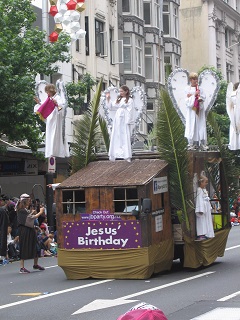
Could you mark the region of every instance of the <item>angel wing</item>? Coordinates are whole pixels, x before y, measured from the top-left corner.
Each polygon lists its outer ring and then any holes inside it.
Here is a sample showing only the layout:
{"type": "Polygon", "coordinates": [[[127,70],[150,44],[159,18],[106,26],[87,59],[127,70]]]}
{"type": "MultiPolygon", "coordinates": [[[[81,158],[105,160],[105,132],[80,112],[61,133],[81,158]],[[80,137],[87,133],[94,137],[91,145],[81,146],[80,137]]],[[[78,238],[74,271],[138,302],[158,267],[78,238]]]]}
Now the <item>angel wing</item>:
{"type": "Polygon", "coordinates": [[[36,85],[35,90],[36,96],[37,96],[41,103],[42,104],[47,98],[47,93],[45,91],[45,87],[48,83],[44,80],[40,80],[36,85]]]}
{"type": "Polygon", "coordinates": [[[218,92],[220,88],[220,80],[216,73],[209,69],[207,69],[202,72],[199,75],[198,81],[199,85],[203,90],[206,96],[206,98],[204,102],[204,107],[206,115],[206,118],[209,112],[213,106],[215,101],[217,97],[218,92]]]}
{"type": "MultiPolygon", "coordinates": [[[[146,95],[144,91],[141,87],[138,86],[131,88],[130,93],[134,102],[134,123],[131,127],[131,139],[138,131],[141,120],[142,114],[144,110],[146,107],[146,95]]],[[[99,113],[104,116],[106,120],[108,125],[108,129],[109,133],[111,133],[113,120],[115,116],[116,112],[117,109],[110,110],[107,108],[106,101],[106,93],[110,93],[110,98],[113,102],[114,101],[116,100],[119,94],[119,92],[118,88],[112,86],[110,87],[109,87],[101,94],[100,105],[99,113]]]]}
{"type": "Polygon", "coordinates": [[[240,132],[240,85],[238,85],[236,96],[236,103],[235,118],[236,128],[238,135],[240,132]]]}
{"type": "Polygon", "coordinates": [[[233,123],[234,123],[234,114],[233,110],[234,106],[232,98],[233,90],[233,84],[234,83],[230,82],[227,87],[226,98],[226,110],[230,119],[230,122],[233,123]]]}
{"type": "Polygon", "coordinates": [[[110,110],[107,108],[106,99],[106,94],[109,93],[110,93],[110,100],[115,101],[117,98],[119,94],[119,89],[113,86],[111,86],[109,87],[101,93],[100,104],[99,112],[106,120],[108,126],[108,130],[109,134],[111,133],[113,120],[115,116],[116,110],[110,110]]]}
{"type": "Polygon", "coordinates": [[[168,91],[168,92],[173,103],[174,107],[178,114],[184,125],[186,124],[186,111],[187,111],[185,103],[186,96],[185,91],[186,88],[189,83],[188,79],[189,73],[186,69],[178,68],[177,68],[169,75],[167,83],[168,91]]]}
{"type": "Polygon", "coordinates": [[[62,109],[63,114],[62,127],[62,132],[63,142],[65,139],[66,124],[65,121],[67,112],[68,102],[67,94],[66,89],[64,82],[59,79],[56,83],[57,92],[61,98],[62,102],[62,106],[61,104],[63,111],[62,109]]]}
{"type": "Polygon", "coordinates": [[[136,135],[139,130],[139,128],[143,114],[146,109],[147,101],[146,95],[144,91],[140,86],[135,86],[137,87],[133,87],[130,92],[134,102],[134,126],[133,124],[131,130],[132,134],[132,138],[133,136],[135,138],[136,135]]]}

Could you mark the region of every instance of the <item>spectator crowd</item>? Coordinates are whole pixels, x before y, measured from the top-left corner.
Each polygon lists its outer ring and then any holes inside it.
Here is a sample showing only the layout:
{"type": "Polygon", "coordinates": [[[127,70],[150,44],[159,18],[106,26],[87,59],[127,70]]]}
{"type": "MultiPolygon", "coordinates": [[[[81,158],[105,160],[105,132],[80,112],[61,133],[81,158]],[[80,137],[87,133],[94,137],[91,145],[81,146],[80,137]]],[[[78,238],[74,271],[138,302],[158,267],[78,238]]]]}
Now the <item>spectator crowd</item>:
{"type": "Polygon", "coordinates": [[[57,251],[56,232],[50,230],[47,221],[47,217],[45,213],[44,204],[40,203],[39,199],[32,200],[30,196],[26,194],[22,194],[19,198],[12,198],[2,193],[0,196],[0,266],[8,264],[9,262],[20,261],[20,267],[21,265],[20,273],[29,273],[29,271],[23,267],[25,258],[26,259],[34,258],[34,262],[33,269],[44,270],[44,268],[37,264],[38,258],[43,257],[48,257],[57,256],[57,251]],[[31,222],[29,225],[29,217],[31,217],[31,222]],[[32,236],[30,238],[29,236],[31,232],[32,236]],[[26,216],[24,219],[24,213],[26,216]]]}

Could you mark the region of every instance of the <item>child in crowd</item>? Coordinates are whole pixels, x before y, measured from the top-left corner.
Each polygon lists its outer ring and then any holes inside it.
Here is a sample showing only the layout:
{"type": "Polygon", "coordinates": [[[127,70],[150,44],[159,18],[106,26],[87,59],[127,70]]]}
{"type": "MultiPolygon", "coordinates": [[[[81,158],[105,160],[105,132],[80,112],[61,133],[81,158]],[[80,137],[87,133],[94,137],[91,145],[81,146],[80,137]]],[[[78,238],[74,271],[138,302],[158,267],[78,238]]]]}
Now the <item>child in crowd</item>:
{"type": "Polygon", "coordinates": [[[12,227],[10,226],[8,226],[7,243],[8,249],[7,253],[7,257],[5,257],[11,261],[18,260],[19,260],[19,251],[17,250],[17,246],[19,242],[19,236],[16,236],[15,239],[12,235],[12,227]]]}

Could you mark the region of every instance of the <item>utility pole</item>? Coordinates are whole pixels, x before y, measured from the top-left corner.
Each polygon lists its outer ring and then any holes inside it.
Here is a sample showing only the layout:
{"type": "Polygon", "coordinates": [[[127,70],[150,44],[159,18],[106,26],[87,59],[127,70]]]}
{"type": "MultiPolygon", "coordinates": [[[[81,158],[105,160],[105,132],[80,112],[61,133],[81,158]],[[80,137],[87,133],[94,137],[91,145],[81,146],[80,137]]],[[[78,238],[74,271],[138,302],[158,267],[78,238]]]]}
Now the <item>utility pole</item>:
{"type": "Polygon", "coordinates": [[[48,35],[49,33],[49,22],[48,5],[48,0],[42,0],[42,30],[46,32],[46,35],[45,40],[47,44],[49,41],[48,35]]]}
{"type": "MultiPolygon", "coordinates": [[[[53,183],[53,173],[48,172],[45,176],[46,182],[46,199],[47,217],[48,223],[52,231],[53,231],[54,225],[54,220],[52,206],[53,208],[53,189],[47,186],[48,185],[53,183]]],[[[48,0],[42,0],[42,30],[46,32],[45,41],[47,44],[49,41],[49,37],[48,39],[49,31],[49,21],[48,4],[48,0]]],[[[48,82],[50,81],[46,79],[44,79],[48,82]]],[[[49,163],[49,159],[47,159],[48,161],[49,163]]]]}

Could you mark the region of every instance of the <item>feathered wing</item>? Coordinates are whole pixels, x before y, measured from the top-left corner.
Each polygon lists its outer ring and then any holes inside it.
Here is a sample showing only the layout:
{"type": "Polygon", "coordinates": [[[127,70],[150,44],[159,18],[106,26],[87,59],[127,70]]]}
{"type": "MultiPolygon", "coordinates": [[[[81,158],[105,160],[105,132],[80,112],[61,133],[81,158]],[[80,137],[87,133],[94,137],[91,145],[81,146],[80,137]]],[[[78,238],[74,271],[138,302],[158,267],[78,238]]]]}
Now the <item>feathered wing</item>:
{"type": "Polygon", "coordinates": [[[188,79],[189,73],[186,69],[178,68],[177,68],[169,75],[167,83],[168,91],[170,97],[172,101],[173,105],[179,116],[184,125],[185,125],[186,121],[186,114],[187,110],[185,102],[186,98],[186,96],[185,92],[186,88],[189,83],[188,79]]]}
{"type": "Polygon", "coordinates": [[[215,101],[217,97],[218,92],[220,88],[220,80],[215,72],[209,69],[205,70],[199,74],[198,82],[199,86],[203,89],[203,91],[206,96],[206,98],[204,102],[204,110],[205,108],[206,117],[209,112],[213,106],[215,101]]]}
{"type": "Polygon", "coordinates": [[[226,98],[226,110],[229,117],[231,123],[233,124],[235,122],[234,117],[234,105],[231,97],[233,92],[233,84],[234,83],[230,82],[227,87],[226,98]]]}
{"type": "MultiPolygon", "coordinates": [[[[130,92],[134,102],[134,108],[133,123],[131,126],[131,137],[133,137],[138,131],[142,116],[143,111],[146,109],[146,95],[144,91],[141,87],[137,86],[131,89],[130,92]]],[[[111,86],[106,89],[101,95],[100,105],[100,109],[99,112],[101,116],[105,118],[108,127],[108,131],[110,135],[112,130],[112,125],[116,112],[117,109],[109,110],[107,106],[106,99],[106,93],[110,92],[110,97],[111,101],[116,101],[117,98],[119,94],[119,92],[118,88],[111,86]]]]}
{"type": "Polygon", "coordinates": [[[240,134],[240,86],[238,86],[236,93],[236,103],[235,118],[236,129],[238,134],[240,134]]]}
{"type": "Polygon", "coordinates": [[[99,116],[99,108],[100,98],[101,94],[102,80],[101,80],[98,85],[92,102],[87,111],[83,115],[80,120],[76,124],[76,131],[75,140],[72,147],[72,159],[71,163],[72,167],[72,172],[75,172],[84,167],[88,165],[87,164],[96,159],[96,148],[98,139],[99,131],[99,122],[98,124],[99,116]]]}
{"type": "Polygon", "coordinates": [[[35,92],[36,92],[36,96],[37,96],[41,103],[42,104],[47,98],[48,97],[46,91],[45,93],[45,88],[48,83],[44,80],[40,80],[36,85],[35,92]]]}
{"type": "Polygon", "coordinates": [[[169,165],[169,182],[170,186],[171,202],[174,208],[182,211],[182,216],[188,230],[190,229],[189,221],[188,217],[189,205],[188,199],[190,199],[188,188],[189,184],[188,173],[188,162],[187,143],[184,138],[184,126],[179,117],[175,109],[167,92],[163,90],[161,92],[161,103],[158,115],[157,128],[158,149],[160,156],[160,158],[167,161],[169,165]]]}
{"type": "Polygon", "coordinates": [[[110,97],[111,101],[116,101],[117,98],[119,94],[119,89],[113,86],[111,86],[109,87],[101,93],[100,103],[99,112],[100,115],[105,118],[108,127],[108,131],[109,133],[110,134],[112,130],[112,126],[116,111],[117,110],[109,110],[107,106],[106,95],[106,93],[110,93],[110,97]]]}
{"type": "Polygon", "coordinates": [[[65,141],[66,122],[66,118],[68,103],[68,101],[66,89],[64,82],[60,80],[57,80],[56,85],[58,95],[60,96],[62,101],[62,106],[61,104],[63,114],[62,127],[62,131],[63,141],[65,141]]]}
{"type": "Polygon", "coordinates": [[[133,87],[130,92],[134,103],[133,125],[131,127],[131,135],[134,136],[136,135],[139,130],[139,127],[142,117],[143,114],[146,109],[147,99],[146,100],[146,95],[144,91],[140,86],[135,86],[137,87],[133,87]]]}

